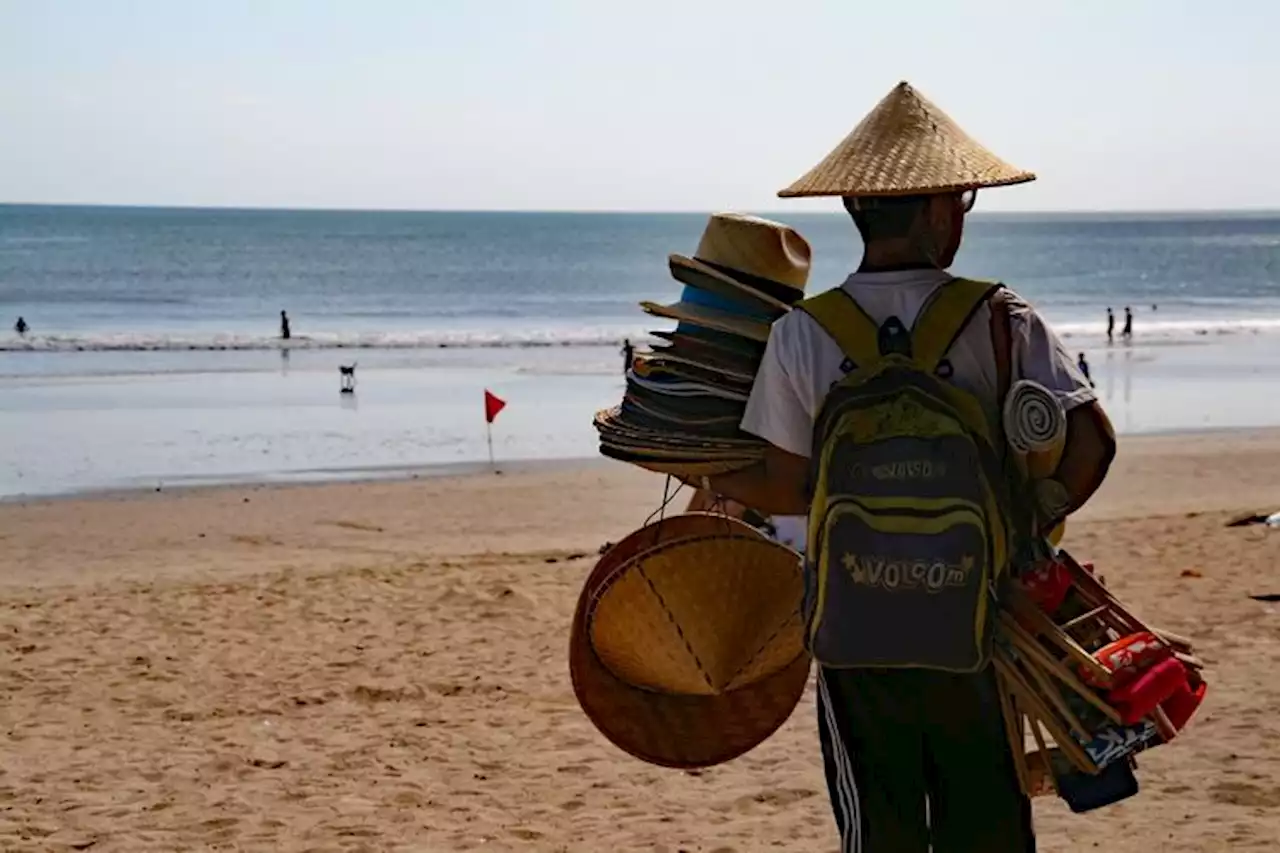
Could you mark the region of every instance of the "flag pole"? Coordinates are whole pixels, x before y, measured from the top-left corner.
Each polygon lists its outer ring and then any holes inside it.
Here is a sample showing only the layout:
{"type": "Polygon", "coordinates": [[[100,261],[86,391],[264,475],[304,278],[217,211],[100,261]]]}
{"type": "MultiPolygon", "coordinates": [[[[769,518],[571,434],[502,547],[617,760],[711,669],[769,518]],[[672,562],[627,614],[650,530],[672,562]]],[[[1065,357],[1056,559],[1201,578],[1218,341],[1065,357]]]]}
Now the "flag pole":
{"type": "Polygon", "coordinates": [[[486,433],[490,465],[491,469],[497,472],[493,449],[492,430],[492,424],[497,415],[506,405],[505,401],[492,394],[489,390],[485,389],[484,394],[486,433]]]}

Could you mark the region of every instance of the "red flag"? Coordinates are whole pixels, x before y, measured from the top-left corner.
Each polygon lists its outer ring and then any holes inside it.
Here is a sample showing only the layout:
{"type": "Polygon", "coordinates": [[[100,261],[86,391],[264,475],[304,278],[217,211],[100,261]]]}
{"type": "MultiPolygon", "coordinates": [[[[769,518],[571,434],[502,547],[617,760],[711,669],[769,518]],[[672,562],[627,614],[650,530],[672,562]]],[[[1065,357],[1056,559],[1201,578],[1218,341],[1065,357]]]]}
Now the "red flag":
{"type": "Polygon", "coordinates": [[[486,389],[484,392],[484,405],[486,422],[491,424],[502,409],[506,406],[506,402],[494,395],[486,389]]]}

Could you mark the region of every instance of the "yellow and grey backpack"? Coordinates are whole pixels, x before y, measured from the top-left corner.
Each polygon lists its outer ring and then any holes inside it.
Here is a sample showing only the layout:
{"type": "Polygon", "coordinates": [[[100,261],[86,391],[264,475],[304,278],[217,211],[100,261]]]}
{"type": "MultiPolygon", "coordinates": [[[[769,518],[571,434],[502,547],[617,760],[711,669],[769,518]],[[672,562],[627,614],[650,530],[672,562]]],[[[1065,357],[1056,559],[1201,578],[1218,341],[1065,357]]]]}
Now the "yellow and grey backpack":
{"type": "MultiPolygon", "coordinates": [[[[997,588],[1010,563],[1009,483],[1000,428],[974,396],[946,381],[952,369],[946,355],[971,318],[1001,290],[1001,285],[956,278],[935,290],[909,331],[893,316],[878,326],[842,287],[797,304],[830,334],[844,351],[846,376],[831,388],[816,419],[810,484],[813,494],[808,536],[805,607],[810,651],[821,664],[834,667],[920,668],[970,673],[984,668],[989,660],[997,588]]],[[[1003,387],[1008,373],[1007,339],[996,343],[1003,387]]]]}

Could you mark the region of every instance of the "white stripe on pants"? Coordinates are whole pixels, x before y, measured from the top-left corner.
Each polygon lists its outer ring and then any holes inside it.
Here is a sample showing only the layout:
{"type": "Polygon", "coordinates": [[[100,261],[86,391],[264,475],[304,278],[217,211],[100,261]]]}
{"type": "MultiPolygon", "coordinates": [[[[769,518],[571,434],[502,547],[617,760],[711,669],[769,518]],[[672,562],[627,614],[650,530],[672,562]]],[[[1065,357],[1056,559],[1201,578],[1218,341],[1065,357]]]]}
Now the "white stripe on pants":
{"type": "Polygon", "coordinates": [[[819,666],[817,681],[817,699],[819,712],[823,717],[829,736],[831,754],[836,768],[837,788],[832,799],[842,813],[843,823],[840,853],[860,853],[862,848],[859,800],[853,765],[837,721],[836,713],[827,688],[824,670],[819,666]]]}

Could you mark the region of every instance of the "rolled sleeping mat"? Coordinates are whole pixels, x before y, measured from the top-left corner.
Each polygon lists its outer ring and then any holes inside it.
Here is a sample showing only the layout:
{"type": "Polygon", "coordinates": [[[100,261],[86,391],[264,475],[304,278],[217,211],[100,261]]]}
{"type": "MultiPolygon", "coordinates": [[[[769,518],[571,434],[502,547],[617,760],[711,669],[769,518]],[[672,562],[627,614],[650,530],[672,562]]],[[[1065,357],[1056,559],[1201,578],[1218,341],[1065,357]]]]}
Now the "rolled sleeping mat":
{"type": "Polygon", "coordinates": [[[1060,462],[1065,445],[1067,429],[1066,414],[1061,402],[1052,391],[1031,380],[1020,380],[1012,385],[1006,398],[1003,413],[1003,423],[1007,442],[1015,452],[1024,457],[1028,475],[1035,479],[1041,479],[1054,473],[1060,462]]]}

